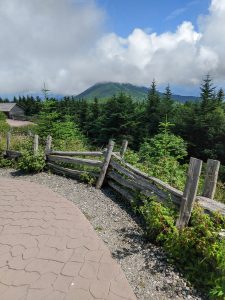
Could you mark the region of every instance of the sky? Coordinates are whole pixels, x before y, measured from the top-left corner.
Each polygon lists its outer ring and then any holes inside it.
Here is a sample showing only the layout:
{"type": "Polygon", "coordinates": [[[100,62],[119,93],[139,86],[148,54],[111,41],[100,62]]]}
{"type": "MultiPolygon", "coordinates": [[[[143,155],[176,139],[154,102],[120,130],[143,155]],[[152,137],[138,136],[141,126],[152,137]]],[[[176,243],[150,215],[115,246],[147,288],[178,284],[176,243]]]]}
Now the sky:
{"type": "Polygon", "coordinates": [[[197,95],[199,91],[199,86],[204,76],[209,73],[212,77],[216,86],[225,88],[225,0],[170,0],[68,0],[0,0],[0,95],[40,92],[44,84],[54,93],[66,95],[77,94],[96,83],[106,81],[131,83],[142,86],[149,86],[154,78],[160,91],[169,83],[173,92],[185,95],[197,95]]]}

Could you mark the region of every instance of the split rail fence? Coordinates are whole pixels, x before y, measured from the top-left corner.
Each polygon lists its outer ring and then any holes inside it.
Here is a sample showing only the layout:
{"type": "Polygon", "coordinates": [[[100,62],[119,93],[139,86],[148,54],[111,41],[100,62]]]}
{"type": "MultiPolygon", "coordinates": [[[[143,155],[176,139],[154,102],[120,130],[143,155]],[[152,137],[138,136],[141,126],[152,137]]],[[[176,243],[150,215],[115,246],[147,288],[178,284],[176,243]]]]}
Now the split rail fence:
{"type": "MultiPolygon", "coordinates": [[[[48,168],[54,172],[68,176],[77,177],[87,172],[96,178],[96,188],[100,189],[105,181],[109,186],[127,200],[132,201],[138,192],[146,196],[156,196],[158,201],[166,203],[170,198],[179,210],[179,216],[177,220],[177,227],[182,228],[188,224],[195,200],[201,205],[206,213],[218,211],[225,216],[225,206],[223,203],[213,200],[215,194],[220,162],[215,160],[209,159],[207,163],[204,185],[202,195],[197,195],[198,185],[202,167],[202,161],[191,157],[189,165],[184,191],[180,191],[159,179],[151,176],[141,171],[130,164],[125,162],[124,157],[128,144],[127,140],[123,142],[120,152],[113,152],[115,142],[110,140],[107,148],[102,151],[76,152],[57,151],[52,149],[52,137],[48,135],[45,148],[46,162],[48,168]],[[92,171],[84,171],[75,169],[77,165],[84,165],[95,169],[92,171]],[[65,167],[65,163],[68,166],[74,165],[75,168],[65,167]]],[[[10,150],[10,133],[7,136],[7,142],[6,157],[15,158],[21,156],[20,152],[10,150]]],[[[34,156],[38,149],[38,136],[34,135],[33,146],[34,156]]]]}

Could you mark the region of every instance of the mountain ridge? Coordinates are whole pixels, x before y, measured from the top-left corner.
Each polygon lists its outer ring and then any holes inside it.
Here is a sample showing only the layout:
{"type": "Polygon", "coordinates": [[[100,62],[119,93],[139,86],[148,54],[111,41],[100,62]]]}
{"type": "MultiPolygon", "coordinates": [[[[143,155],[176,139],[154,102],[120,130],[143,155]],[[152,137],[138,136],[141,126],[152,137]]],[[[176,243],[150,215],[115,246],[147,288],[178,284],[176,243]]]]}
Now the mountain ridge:
{"type": "MultiPolygon", "coordinates": [[[[87,89],[74,97],[77,99],[94,100],[92,99],[97,98],[100,100],[104,100],[112,97],[115,95],[117,95],[122,92],[126,94],[131,96],[135,101],[142,101],[146,100],[149,88],[142,86],[138,86],[128,83],[106,82],[100,82],[102,83],[97,83],[87,89]]],[[[191,101],[196,101],[200,98],[193,96],[185,96],[174,94],[173,93],[172,98],[176,101],[182,102],[191,101]]],[[[160,96],[164,96],[162,92],[159,92],[160,96]]]]}

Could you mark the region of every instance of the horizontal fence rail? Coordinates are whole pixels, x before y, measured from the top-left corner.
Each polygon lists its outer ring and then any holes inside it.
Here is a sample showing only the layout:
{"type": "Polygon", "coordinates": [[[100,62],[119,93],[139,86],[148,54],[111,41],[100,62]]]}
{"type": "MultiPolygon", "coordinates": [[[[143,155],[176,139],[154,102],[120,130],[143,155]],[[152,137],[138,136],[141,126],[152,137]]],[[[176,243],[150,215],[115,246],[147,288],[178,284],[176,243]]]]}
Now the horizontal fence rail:
{"type": "MultiPolygon", "coordinates": [[[[45,150],[46,164],[51,171],[62,175],[76,178],[88,173],[96,179],[96,188],[101,188],[105,181],[107,184],[124,198],[131,202],[140,193],[147,197],[156,196],[157,200],[166,204],[169,200],[173,202],[179,211],[179,216],[177,222],[177,227],[182,228],[188,224],[192,212],[193,206],[195,202],[199,203],[203,208],[206,213],[219,212],[225,216],[225,204],[217,201],[213,200],[215,193],[220,163],[219,161],[209,159],[207,162],[205,178],[203,188],[202,195],[197,195],[198,184],[201,171],[202,161],[191,157],[184,192],[175,188],[159,179],[149,175],[126,162],[124,158],[128,144],[125,139],[119,152],[114,152],[114,143],[111,139],[106,148],[101,151],[59,151],[52,148],[52,137],[48,136],[46,142],[45,150]],[[76,166],[81,165],[81,170],[76,166]]],[[[17,159],[22,155],[20,151],[11,150],[11,134],[7,133],[5,157],[12,159],[17,159]]],[[[39,142],[38,135],[33,135],[33,151],[34,155],[38,152],[39,142]]]]}
{"type": "MultiPolygon", "coordinates": [[[[183,192],[173,187],[159,179],[149,175],[132,166],[128,163],[124,162],[122,158],[113,152],[110,164],[110,169],[107,175],[109,179],[108,182],[109,186],[120,194],[129,201],[133,200],[137,193],[141,193],[146,196],[151,196],[156,195],[159,202],[167,203],[170,198],[176,206],[180,209],[180,215],[179,217],[180,221],[177,221],[177,227],[182,228],[188,224],[193,207],[194,201],[195,201],[201,205],[206,213],[219,212],[223,215],[225,215],[225,205],[222,203],[206,197],[200,196],[196,196],[202,161],[191,157],[189,168],[189,171],[186,183],[186,191],[183,192]]],[[[214,193],[215,191],[215,179],[212,186],[214,193]]],[[[216,169],[215,175],[218,176],[218,168],[214,168],[216,169]]],[[[204,181],[208,181],[207,175],[204,181]]],[[[210,172],[210,176],[212,177],[212,172],[210,172]]],[[[214,163],[218,165],[217,161],[214,163]]]]}
{"type": "MultiPolygon", "coordinates": [[[[59,174],[61,174],[67,176],[73,177],[77,177],[81,175],[86,173],[86,171],[76,170],[71,169],[64,167],[58,165],[53,163],[47,162],[47,166],[53,171],[59,174]]],[[[99,174],[98,173],[89,171],[89,174],[97,178],[99,174]]]]}
{"type": "Polygon", "coordinates": [[[53,162],[58,162],[72,164],[76,164],[85,165],[93,167],[101,167],[102,165],[102,161],[86,159],[82,158],[76,158],[67,156],[63,156],[53,155],[49,154],[51,155],[48,155],[48,161],[53,162]]]}
{"type": "Polygon", "coordinates": [[[103,156],[103,152],[99,151],[92,151],[94,152],[89,151],[88,153],[88,151],[84,152],[86,151],[81,152],[77,151],[78,152],[70,151],[67,152],[63,151],[51,151],[51,155],[69,156],[93,156],[98,157],[99,155],[99,157],[103,156]]]}

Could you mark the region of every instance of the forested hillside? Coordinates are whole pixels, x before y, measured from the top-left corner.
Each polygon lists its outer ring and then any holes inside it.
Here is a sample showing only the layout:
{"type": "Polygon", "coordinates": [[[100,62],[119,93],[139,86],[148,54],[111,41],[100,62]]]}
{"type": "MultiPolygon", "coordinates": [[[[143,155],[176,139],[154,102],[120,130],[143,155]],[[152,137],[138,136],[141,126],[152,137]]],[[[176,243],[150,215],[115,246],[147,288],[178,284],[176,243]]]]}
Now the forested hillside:
{"type": "MultiPolygon", "coordinates": [[[[51,111],[57,112],[57,121],[61,122],[67,118],[74,122],[82,131],[87,137],[92,144],[99,146],[105,145],[109,138],[115,138],[118,142],[125,138],[129,140],[130,147],[135,150],[139,150],[142,144],[159,132],[159,124],[166,120],[171,123],[170,130],[173,133],[183,138],[187,144],[189,156],[193,156],[205,160],[209,158],[219,159],[225,165],[225,111],[224,94],[223,90],[215,87],[210,76],[206,76],[200,87],[200,101],[188,101],[183,104],[177,102],[172,99],[172,93],[169,86],[166,88],[165,92],[162,96],[158,93],[155,81],[153,81],[149,90],[146,101],[137,102],[131,97],[124,93],[120,93],[116,96],[110,98],[104,103],[99,102],[98,98],[94,98],[92,102],[85,100],[77,100],[73,97],[64,97],[61,101],[51,98],[52,102],[51,111]]],[[[43,107],[43,103],[39,97],[22,97],[13,99],[25,108],[25,113],[29,116],[38,115],[43,107]]]]}
{"type": "MultiPolygon", "coordinates": [[[[121,93],[123,93],[130,96],[134,101],[143,101],[147,99],[148,90],[149,89],[143,86],[138,86],[126,83],[107,82],[105,83],[99,83],[94,85],[78,95],[75,96],[76,99],[83,99],[91,101],[95,98],[97,98],[101,101],[105,100],[114,96],[118,96],[121,93]]],[[[184,96],[173,94],[172,99],[179,102],[192,101],[197,101],[198,99],[197,97],[191,96],[184,96]]],[[[159,95],[163,97],[163,93],[159,92],[159,95]]]]}

